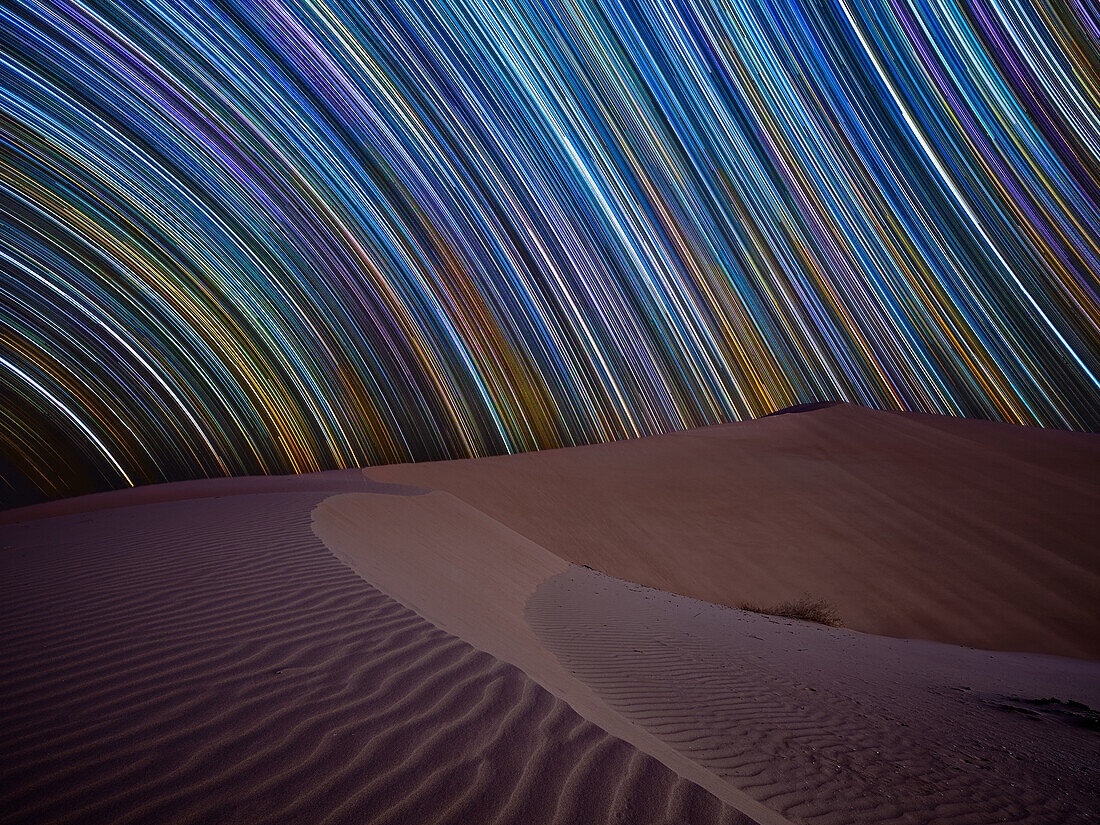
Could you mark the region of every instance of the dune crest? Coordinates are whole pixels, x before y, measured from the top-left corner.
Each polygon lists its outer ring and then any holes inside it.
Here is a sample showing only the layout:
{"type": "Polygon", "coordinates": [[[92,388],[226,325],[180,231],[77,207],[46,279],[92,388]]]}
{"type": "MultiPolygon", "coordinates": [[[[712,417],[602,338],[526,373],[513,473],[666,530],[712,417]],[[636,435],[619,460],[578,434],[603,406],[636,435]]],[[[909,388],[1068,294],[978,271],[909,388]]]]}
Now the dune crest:
{"type": "Polygon", "coordinates": [[[544,582],[528,602],[527,617],[539,638],[567,668],[621,714],[793,822],[821,825],[880,825],[893,822],[933,822],[945,825],[1007,821],[1023,823],[1086,823],[1100,816],[1094,770],[1100,759],[1100,663],[1030,654],[984,652],[932,642],[898,640],[734,610],[643,587],[575,566],[544,582]]]}
{"type": "Polygon", "coordinates": [[[762,825],[789,825],[787,820],[662,741],[613,710],[584,683],[577,680],[539,640],[525,618],[526,604],[543,582],[570,569],[564,561],[457,498],[441,491],[402,499],[359,493],[340,494],[322,501],[313,513],[313,530],[326,546],[373,585],[433,623],[502,661],[519,668],[587,720],[660,761],[681,776],[723,800],[762,825]]]}
{"type": "Polygon", "coordinates": [[[0,685],[0,823],[24,824],[174,823],[450,823],[454,825],[613,822],[752,824],[748,819],[644,753],[593,725],[515,668],[442,631],[363,581],[329,553],[310,531],[310,514],[325,493],[306,492],[173,500],[32,521],[0,528],[0,642],[5,653],[0,685]]]}
{"type": "Polygon", "coordinates": [[[984,648],[1100,658],[1100,552],[1100,436],[931,416],[895,414],[839,404],[802,412],[636,440],[483,459],[374,467],[366,471],[373,480],[446,490],[562,558],[631,581],[720,604],[779,603],[809,592],[834,604],[846,626],[886,636],[929,639],[984,648]]]}
{"type": "Polygon", "coordinates": [[[0,511],[0,525],[170,501],[177,501],[267,493],[290,493],[313,492],[332,494],[340,492],[367,491],[392,495],[421,495],[429,490],[412,486],[369,481],[358,468],[296,475],[216,478],[148,485],[80,496],[0,511]]]}

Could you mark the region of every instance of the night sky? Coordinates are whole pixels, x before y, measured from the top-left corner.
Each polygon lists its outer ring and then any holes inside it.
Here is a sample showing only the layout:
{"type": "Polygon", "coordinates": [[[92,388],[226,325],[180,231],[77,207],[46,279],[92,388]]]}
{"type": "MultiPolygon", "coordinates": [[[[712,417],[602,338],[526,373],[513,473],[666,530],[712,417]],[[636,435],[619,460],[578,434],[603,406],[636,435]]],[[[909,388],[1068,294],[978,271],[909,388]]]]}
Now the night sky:
{"type": "Polygon", "coordinates": [[[1100,18],[1090,0],[364,0],[360,3],[190,0],[0,1],[0,505],[200,476],[300,472],[401,461],[479,456],[624,438],[759,416],[790,405],[828,399],[1077,430],[1100,430],[1100,18]]]}

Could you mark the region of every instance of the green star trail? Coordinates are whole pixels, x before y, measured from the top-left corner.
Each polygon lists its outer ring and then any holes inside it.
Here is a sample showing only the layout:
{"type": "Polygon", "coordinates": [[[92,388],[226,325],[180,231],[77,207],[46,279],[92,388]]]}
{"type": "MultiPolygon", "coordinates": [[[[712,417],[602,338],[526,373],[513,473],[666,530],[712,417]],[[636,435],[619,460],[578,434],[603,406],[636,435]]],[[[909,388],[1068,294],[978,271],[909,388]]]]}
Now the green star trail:
{"type": "Polygon", "coordinates": [[[1077,430],[1100,429],[1100,14],[1088,0],[382,0],[353,3],[187,0],[101,2],[0,0],[0,502],[9,504],[124,486],[206,476],[300,472],[401,461],[480,456],[627,438],[763,415],[789,405],[828,399],[1077,430]]]}

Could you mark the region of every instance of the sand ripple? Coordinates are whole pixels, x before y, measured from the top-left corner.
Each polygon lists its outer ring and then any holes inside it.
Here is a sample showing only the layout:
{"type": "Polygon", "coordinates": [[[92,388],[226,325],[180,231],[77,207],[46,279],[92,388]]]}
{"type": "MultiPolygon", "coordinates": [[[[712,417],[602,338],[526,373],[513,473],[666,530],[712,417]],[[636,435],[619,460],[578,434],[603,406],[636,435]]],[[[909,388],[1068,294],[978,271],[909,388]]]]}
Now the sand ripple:
{"type": "Polygon", "coordinates": [[[3,651],[0,691],[0,821],[7,823],[448,823],[747,822],[712,796],[581,717],[517,670],[449,635],[366,584],[325,550],[310,531],[310,512],[324,495],[312,492],[166,502],[14,525],[0,529],[0,641],[3,651]]]}
{"type": "Polygon", "coordinates": [[[542,642],[611,707],[792,822],[882,825],[889,823],[980,825],[995,822],[1036,823],[1087,823],[1100,818],[1095,772],[1100,760],[1100,734],[1086,726],[1094,718],[1080,707],[1098,704],[1100,663],[1044,656],[992,653],[933,643],[888,639],[731,610],[575,568],[543,582],[528,603],[527,618],[542,642]],[[1024,698],[1061,697],[1061,702],[1027,702],[1024,698]]]}

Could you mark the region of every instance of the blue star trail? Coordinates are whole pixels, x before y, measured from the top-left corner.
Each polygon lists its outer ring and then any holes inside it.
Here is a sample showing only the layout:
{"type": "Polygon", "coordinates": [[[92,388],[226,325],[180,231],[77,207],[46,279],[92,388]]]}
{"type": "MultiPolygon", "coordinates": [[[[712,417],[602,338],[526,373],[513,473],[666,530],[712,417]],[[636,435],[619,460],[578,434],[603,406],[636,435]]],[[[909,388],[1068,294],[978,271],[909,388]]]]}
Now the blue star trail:
{"type": "Polygon", "coordinates": [[[477,456],[619,439],[763,415],[786,405],[828,399],[1069,429],[1100,429],[1100,17],[1083,0],[539,0],[325,2],[32,2],[0,1],[0,503],[167,480],[239,474],[302,472],[388,462],[477,456]]]}

